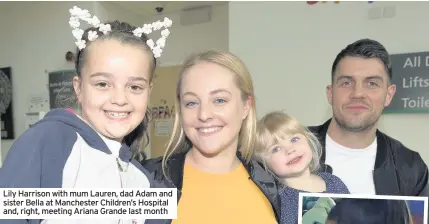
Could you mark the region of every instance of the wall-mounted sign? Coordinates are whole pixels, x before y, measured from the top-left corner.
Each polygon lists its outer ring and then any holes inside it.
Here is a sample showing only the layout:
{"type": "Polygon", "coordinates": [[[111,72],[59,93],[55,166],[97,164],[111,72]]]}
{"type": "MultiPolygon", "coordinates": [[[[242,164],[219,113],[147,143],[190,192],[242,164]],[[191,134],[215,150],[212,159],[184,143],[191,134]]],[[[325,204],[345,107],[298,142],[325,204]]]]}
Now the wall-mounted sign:
{"type": "Polygon", "coordinates": [[[49,91],[50,109],[61,108],[69,108],[67,107],[74,108],[76,105],[76,98],[73,87],[72,82],[73,78],[76,74],[75,70],[72,69],[68,70],[62,70],[49,72],[49,91]]]}
{"type": "Polygon", "coordinates": [[[396,84],[396,93],[391,103],[384,111],[386,113],[429,113],[429,52],[419,52],[417,53],[395,54],[391,55],[392,65],[392,71],[393,75],[391,83],[396,84]]]}

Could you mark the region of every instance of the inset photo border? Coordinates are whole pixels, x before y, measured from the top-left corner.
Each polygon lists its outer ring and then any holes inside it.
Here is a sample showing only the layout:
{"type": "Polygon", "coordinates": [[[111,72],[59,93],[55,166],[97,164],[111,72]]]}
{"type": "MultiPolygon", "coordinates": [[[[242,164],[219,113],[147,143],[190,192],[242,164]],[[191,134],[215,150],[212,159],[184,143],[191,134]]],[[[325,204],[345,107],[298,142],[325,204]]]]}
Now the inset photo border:
{"type": "Polygon", "coordinates": [[[428,224],[428,197],[397,196],[346,194],[309,193],[299,193],[298,218],[298,224],[339,224],[351,222],[356,223],[359,221],[363,223],[378,223],[385,222],[393,224],[428,224]],[[368,218],[365,221],[365,214],[368,214],[368,218]]]}

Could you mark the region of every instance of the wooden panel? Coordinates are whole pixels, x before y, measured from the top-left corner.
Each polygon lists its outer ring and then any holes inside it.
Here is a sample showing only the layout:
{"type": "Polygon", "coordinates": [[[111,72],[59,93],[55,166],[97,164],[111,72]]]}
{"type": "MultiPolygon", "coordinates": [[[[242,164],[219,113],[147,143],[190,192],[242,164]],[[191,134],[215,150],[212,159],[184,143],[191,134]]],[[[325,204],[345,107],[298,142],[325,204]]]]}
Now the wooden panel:
{"type": "Polygon", "coordinates": [[[153,89],[151,95],[149,107],[152,111],[152,121],[150,126],[151,158],[155,158],[163,155],[171,133],[172,126],[174,122],[174,105],[176,89],[176,85],[181,67],[182,66],[173,66],[169,67],[160,67],[156,69],[153,89]]]}

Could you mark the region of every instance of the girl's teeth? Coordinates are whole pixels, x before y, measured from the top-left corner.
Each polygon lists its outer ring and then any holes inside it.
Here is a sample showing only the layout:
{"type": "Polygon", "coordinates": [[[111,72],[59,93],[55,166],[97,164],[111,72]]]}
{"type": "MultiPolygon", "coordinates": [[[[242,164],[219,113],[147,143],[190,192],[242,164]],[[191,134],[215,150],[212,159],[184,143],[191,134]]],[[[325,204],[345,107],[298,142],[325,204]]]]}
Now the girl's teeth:
{"type": "Polygon", "coordinates": [[[121,113],[111,112],[107,112],[108,115],[112,117],[118,118],[122,118],[127,116],[129,114],[127,113],[121,113]]]}
{"type": "Polygon", "coordinates": [[[200,128],[199,131],[205,133],[209,133],[217,131],[221,129],[220,127],[214,127],[210,128],[200,128]]]}
{"type": "Polygon", "coordinates": [[[290,164],[296,162],[300,157],[298,157],[293,160],[288,163],[290,164]]]}

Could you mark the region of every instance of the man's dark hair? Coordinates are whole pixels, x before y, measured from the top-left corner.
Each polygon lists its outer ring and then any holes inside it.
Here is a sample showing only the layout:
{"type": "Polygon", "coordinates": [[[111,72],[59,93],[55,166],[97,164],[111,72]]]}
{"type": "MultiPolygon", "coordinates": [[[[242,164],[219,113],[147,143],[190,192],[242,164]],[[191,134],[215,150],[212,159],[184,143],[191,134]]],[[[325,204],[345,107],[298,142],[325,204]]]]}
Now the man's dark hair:
{"type": "Polygon", "coordinates": [[[375,58],[379,59],[383,63],[390,81],[392,77],[391,64],[389,54],[386,49],[382,44],[377,41],[369,39],[362,39],[350,44],[337,55],[332,66],[331,74],[332,78],[332,82],[334,79],[334,75],[338,64],[343,58],[348,57],[358,57],[366,59],[375,58]]]}

